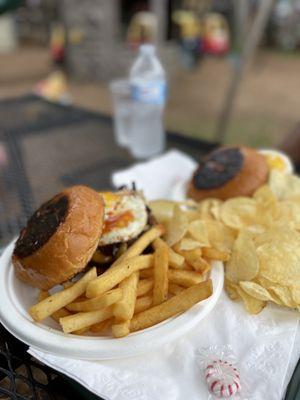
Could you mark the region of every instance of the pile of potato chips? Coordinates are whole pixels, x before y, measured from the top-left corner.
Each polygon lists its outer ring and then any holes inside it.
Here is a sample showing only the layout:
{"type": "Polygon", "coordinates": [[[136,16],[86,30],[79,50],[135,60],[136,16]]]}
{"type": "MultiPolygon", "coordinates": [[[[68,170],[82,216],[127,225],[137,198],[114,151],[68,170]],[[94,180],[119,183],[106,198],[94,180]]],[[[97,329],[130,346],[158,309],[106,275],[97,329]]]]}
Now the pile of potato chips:
{"type": "Polygon", "coordinates": [[[167,226],[166,242],[177,252],[188,251],[198,249],[198,253],[204,261],[208,259],[218,259],[226,262],[226,271],[225,288],[231,300],[242,300],[247,311],[252,314],[257,314],[265,307],[268,301],[294,309],[300,310],[300,178],[291,174],[285,174],[277,170],[271,170],[268,184],[259,188],[254,194],[252,198],[246,197],[233,198],[223,202],[216,199],[207,199],[199,203],[192,201],[180,203],[165,201],[153,201],[150,206],[156,218],[167,226]]]}

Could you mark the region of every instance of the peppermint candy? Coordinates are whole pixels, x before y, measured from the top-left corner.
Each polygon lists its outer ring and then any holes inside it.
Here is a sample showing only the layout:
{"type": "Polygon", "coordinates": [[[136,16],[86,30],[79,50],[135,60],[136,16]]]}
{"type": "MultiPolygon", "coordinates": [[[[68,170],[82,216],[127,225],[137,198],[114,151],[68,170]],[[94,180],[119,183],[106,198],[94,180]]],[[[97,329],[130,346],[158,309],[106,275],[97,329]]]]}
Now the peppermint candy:
{"type": "Polygon", "coordinates": [[[232,364],[219,359],[214,361],[207,366],[205,370],[205,378],[210,391],[216,396],[222,398],[229,398],[239,392],[241,388],[239,372],[232,364]]]}

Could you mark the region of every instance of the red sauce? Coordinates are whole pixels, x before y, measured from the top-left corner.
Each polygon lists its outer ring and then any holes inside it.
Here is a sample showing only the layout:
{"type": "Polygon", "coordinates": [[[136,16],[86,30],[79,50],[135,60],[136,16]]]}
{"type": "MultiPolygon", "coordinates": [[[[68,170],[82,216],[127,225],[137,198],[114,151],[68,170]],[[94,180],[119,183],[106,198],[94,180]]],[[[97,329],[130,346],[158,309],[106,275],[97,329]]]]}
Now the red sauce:
{"type": "Polygon", "coordinates": [[[129,225],[130,222],[133,221],[134,217],[133,213],[128,210],[116,215],[112,215],[108,214],[105,219],[103,229],[103,234],[107,233],[111,231],[115,228],[123,228],[129,225]]]}

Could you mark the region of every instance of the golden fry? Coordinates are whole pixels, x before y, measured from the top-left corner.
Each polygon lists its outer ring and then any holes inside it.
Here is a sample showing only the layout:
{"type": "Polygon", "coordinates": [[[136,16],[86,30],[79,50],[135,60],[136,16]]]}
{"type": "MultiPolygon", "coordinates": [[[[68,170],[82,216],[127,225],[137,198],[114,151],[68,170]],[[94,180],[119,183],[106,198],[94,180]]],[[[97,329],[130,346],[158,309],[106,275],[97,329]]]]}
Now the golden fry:
{"type": "Polygon", "coordinates": [[[89,328],[90,332],[95,333],[99,333],[105,331],[110,327],[113,322],[113,319],[111,318],[109,319],[108,319],[90,326],[89,328]]]}
{"type": "Polygon", "coordinates": [[[152,302],[153,302],[152,296],[145,296],[137,299],[136,302],[135,307],[134,314],[136,314],[140,312],[144,311],[152,306],[152,302]]]}
{"type": "Polygon", "coordinates": [[[117,285],[126,278],[133,274],[135,272],[141,269],[145,269],[151,267],[153,263],[153,255],[144,255],[131,258],[127,260],[127,259],[115,266],[110,268],[102,274],[88,284],[86,292],[86,296],[89,298],[96,297],[102,294],[111,289],[117,285]]]}
{"type": "Polygon", "coordinates": [[[61,317],[59,321],[61,325],[64,332],[67,333],[77,331],[80,329],[91,327],[90,326],[108,319],[113,316],[112,306],[94,311],[86,312],[82,312],[62,318],[61,317]]]}
{"type": "Polygon", "coordinates": [[[153,268],[146,268],[148,269],[144,269],[140,271],[140,278],[146,279],[149,278],[151,278],[149,279],[153,278],[154,270],[153,268]]]}
{"type": "Polygon", "coordinates": [[[198,302],[207,298],[212,294],[213,291],[211,279],[207,281],[203,282],[186,289],[180,293],[161,304],[151,308],[134,316],[130,323],[130,331],[133,332],[150,327],[188,309],[198,302]]]}
{"type": "Polygon", "coordinates": [[[169,283],[169,287],[168,289],[169,293],[170,293],[174,295],[176,295],[184,290],[185,288],[174,283],[169,282],[171,283],[169,283]]]}
{"type": "MultiPolygon", "coordinates": [[[[67,316],[72,314],[64,307],[54,312],[51,316],[51,318],[57,322],[59,322],[59,318],[67,316]]],[[[41,290],[39,293],[38,298],[39,302],[43,301],[44,300],[50,296],[49,292],[41,290]]]]}
{"type": "Polygon", "coordinates": [[[40,321],[46,318],[73,301],[78,297],[84,293],[89,282],[97,276],[96,268],[92,268],[78,281],[73,285],[69,288],[65,289],[50,296],[33,306],[29,309],[29,313],[35,321],[40,321]]]}
{"type": "Polygon", "coordinates": [[[133,245],[128,248],[113,264],[110,268],[110,269],[116,266],[126,260],[139,255],[157,238],[161,236],[165,231],[165,229],[163,225],[156,225],[148,231],[142,235],[139,239],[135,241],[133,245]]]}
{"type": "Polygon", "coordinates": [[[169,256],[168,249],[167,245],[163,245],[156,249],[154,255],[154,275],[153,298],[153,305],[157,305],[161,303],[167,299],[168,291],[168,270],[169,256]]]}
{"type": "MultiPolygon", "coordinates": [[[[169,263],[170,267],[177,269],[182,269],[184,265],[184,257],[181,255],[175,252],[172,248],[168,246],[169,259],[169,263]]],[[[156,238],[153,243],[153,247],[155,250],[164,245],[165,244],[167,244],[160,238],[156,238]]]]}
{"type": "Polygon", "coordinates": [[[201,248],[197,248],[189,251],[182,251],[182,255],[184,256],[187,263],[192,266],[195,271],[202,273],[207,273],[211,268],[210,264],[205,260],[202,257],[202,253],[201,248]]]}
{"type": "Polygon", "coordinates": [[[118,321],[123,321],[130,320],[134,313],[135,304],[137,295],[137,288],[139,277],[139,271],[136,271],[131,275],[120,283],[119,287],[122,291],[123,294],[121,299],[114,305],[113,309],[113,313],[115,317],[118,321]]]}
{"type": "Polygon", "coordinates": [[[137,297],[139,297],[143,296],[149,292],[153,287],[153,279],[143,279],[138,282],[137,293],[137,297]]]}
{"type": "Polygon", "coordinates": [[[129,328],[130,324],[130,320],[127,320],[122,322],[113,324],[112,327],[112,333],[115,338],[119,338],[127,336],[130,332],[129,328]]]}
{"type": "Polygon", "coordinates": [[[169,281],[176,284],[181,285],[179,286],[189,287],[193,285],[197,284],[203,281],[203,279],[204,279],[202,275],[194,271],[182,270],[177,270],[169,269],[168,274],[169,281]]]}
{"type": "Polygon", "coordinates": [[[96,310],[107,307],[115,303],[121,299],[122,297],[122,290],[118,288],[109,291],[97,297],[90,299],[82,301],[79,301],[68,304],[66,307],[69,311],[78,312],[83,312],[96,310]]]}
{"type": "Polygon", "coordinates": [[[230,253],[228,252],[218,250],[214,248],[204,247],[203,246],[202,251],[203,256],[209,259],[224,261],[228,261],[230,258],[230,253]]]}

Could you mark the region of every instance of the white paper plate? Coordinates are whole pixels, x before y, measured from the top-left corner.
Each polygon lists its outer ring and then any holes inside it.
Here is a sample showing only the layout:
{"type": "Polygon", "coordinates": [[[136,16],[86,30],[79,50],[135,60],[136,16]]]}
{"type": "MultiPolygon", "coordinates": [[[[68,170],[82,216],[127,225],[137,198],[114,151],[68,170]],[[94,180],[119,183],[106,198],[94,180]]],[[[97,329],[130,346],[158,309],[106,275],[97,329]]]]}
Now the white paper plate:
{"type": "Polygon", "coordinates": [[[133,356],[151,351],[154,348],[169,342],[181,336],[187,331],[191,329],[205,317],[214,307],[221,293],[224,279],[222,262],[214,262],[211,276],[214,289],[213,295],[208,299],[196,305],[184,313],[152,327],[120,339],[116,339],[105,337],[88,337],[65,334],[58,330],[56,323],[49,318],[41,323],[35,323],[27,312],[28,308],[37,301],[38,290],[21,282],[15,275],[11,260],[14,243],[10,243],[0,258],[0,319],[3,325],[15,336],[22,341],[35,348],[43,351],[67,357],[94,360],[123,358],[133,356]]]}

